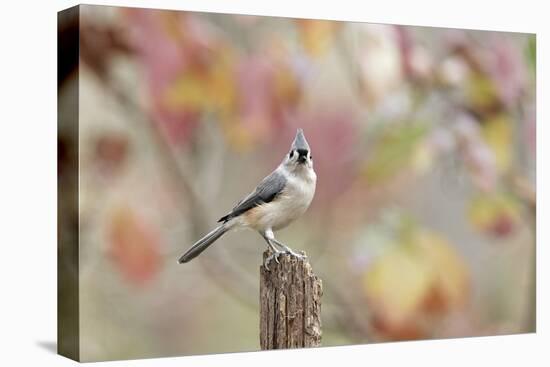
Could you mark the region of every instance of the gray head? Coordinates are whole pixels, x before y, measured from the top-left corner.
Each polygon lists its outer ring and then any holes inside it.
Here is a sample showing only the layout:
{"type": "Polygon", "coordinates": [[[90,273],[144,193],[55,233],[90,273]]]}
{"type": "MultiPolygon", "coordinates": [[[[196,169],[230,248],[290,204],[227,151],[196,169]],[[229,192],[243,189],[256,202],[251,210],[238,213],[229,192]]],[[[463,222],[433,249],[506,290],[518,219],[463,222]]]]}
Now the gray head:
{"type": "Polygon", "coordinates": [[[299,167],[306,167],[311,168],[313,163],[312,158],[311,151],[308,143],[307,142],[302,129],[298,129],[294,140],[292,144],[289,152],[284,161],[285,166],[286,166],[290,169],[295,169],[299,167]]]}

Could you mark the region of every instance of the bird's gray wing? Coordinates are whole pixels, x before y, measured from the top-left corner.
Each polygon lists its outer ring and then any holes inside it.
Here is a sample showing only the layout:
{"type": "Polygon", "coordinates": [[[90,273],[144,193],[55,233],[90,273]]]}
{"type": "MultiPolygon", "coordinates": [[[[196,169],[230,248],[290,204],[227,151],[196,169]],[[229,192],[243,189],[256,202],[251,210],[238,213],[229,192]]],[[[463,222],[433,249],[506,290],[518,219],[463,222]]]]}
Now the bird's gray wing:
{"type": "Polygon", "coordinates": [[[218,220],[218,222],[225,222],[244,213],[249,210],[259,205],[270,202],[276,198],[284,188],[286,184],[286,180],[285,176],[276,170],[268,176],[263,179],[253,192],[242,200],[233,208],[231,212],[218,220]]]}

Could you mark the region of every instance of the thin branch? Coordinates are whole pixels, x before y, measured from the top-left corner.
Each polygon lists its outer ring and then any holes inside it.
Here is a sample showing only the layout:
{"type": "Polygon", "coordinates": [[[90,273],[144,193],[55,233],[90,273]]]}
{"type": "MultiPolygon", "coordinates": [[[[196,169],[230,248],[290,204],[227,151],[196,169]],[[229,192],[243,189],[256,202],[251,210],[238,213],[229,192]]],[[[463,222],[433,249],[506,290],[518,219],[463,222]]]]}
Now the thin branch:
{"type": "MultiPolygon", "coordinates": [[[[192,220],[193,237],[198,237],[209,231],[209,220],[206,209],[208,206],[202,198],[197,187],[193,183],[190,173],[179,163],[174,149],[167,144],[164,137],[154,123],[145,117],[146,113],[142,111],[139,105],[132,100],[116,86],[111,83],[107,82],[106,86],[125,108],[135,116],[135,120],[141,121],[140,126],[147,128],[156,143],[161,160],[177,185],[180,196],[190,208],[189,211],[190,215],[185,215],[192,220]]],[[[215,254],[207,258],[198,259],[206,275],[225,292],[246,306],[256,308],[257,300],[252,291],[255,283],[251,280],[249,275],[222,256],[215,254]]],[[[183,208],[184,204],[177,206],[183,208]]]]}

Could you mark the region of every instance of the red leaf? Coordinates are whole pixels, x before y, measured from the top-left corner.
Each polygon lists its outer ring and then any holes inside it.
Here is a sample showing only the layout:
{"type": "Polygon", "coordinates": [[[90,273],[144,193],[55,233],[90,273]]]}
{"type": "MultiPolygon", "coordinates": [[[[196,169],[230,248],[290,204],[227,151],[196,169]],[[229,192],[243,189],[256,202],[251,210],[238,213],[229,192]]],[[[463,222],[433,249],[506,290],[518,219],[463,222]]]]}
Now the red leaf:
{"type": "Polygon", "coordinates": [[[115,266],[128,281],[141,287],[151,280],[156,275],[160,268],[161,262],[159,251],[159,236],[156,230],[150,224],[141,218],[129,208],[123,207],[116,210],[111,219],[108,230],[109,250],[109,255],[115,266]]]}

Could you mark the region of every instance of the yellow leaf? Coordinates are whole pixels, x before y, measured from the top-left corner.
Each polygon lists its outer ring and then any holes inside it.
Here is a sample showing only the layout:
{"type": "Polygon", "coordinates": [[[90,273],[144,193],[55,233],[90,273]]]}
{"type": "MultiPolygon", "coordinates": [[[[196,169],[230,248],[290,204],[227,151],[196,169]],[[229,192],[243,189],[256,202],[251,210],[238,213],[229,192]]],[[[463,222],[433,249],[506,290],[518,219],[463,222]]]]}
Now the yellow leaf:
{"type": "Polygon", "coordinates": [[[509,195],[499,193],[492,195],[481,195],[474,198],[471,202],[468,209],[468,216],[472,224],[479,230],[492,233],[496,235],[504,235],[509,233],[514,225],[520,220],[520,209],[519,204],[516,199],[509,195]]]}
{"type": "Polygon", "coordinates": [[[512,137],[512,123],[506,115],[502,114],[491,118],[482,124],[482,134],[488,145],[494,153],[498,169],[501,173],[506,171],[510,168],[512,157],[512,143],[513,145],[512,137]]]}
{"type": "Polygon", "coordinates": [[[473,109],[480,112],[484,112],[492,110],[496,103],[498,103],[498,93],[492,81],[485,75],[478,73],[473,73],[466,86],[466,94],[469,102],[473,109]]]}
{"type": "Polygon", "coordinates": [[[173,82],[165,91],[164,100],[165,106],[172,109],[181,109],[197,111],[211,110],[215,110],[221,113],[230,113],[234,112],[237,97],[236,86],[233,70],[233,59],[230,51],[222,48],[215,53],[217,54],[212,56],[213,61],[207,65],[206,69],[201,71],[191,69],[184,72],[178,77],[173,82]]]}
{"type": "Polygon", "coordinates": [[[364,169],[364,173],[369,183],[383,182],[402,169],[414,162],[415,152],[418,147],[427,130],[424,125],[414,124],[408,124],[397,128],[389,128],[377,142],[367,163],[364,169]]]}
{"type": "Polygon", "coordinates": [[[280,67],[277,69],[277,73],[274,79],[274,92],[276,99],[284,104],[292,103],[297,101],[300,94],[300,90],[299,85],[294,74],[286,67],[280,67]]]}
{"type": "Polygon", "coordinates": [[[300,19],[298,22],[301,40],[304,47],[311,56],[320,56],[325,53],[333,42],[334,33],[338,25],[338,23],[334,21],[305,19],[300,19]]]}
{"type": "Polygon", "coordinates": [[[397,249],[379,259],[366,273],[364,280],[366,295],[376,308],[376,312],[381,313],[385,322],[394,325],[404,322],[414,315],[422,303],[426,294],[431,286],[431,277],[430,270],[409,253],[401,248],[397,249]]]}
{"type": "Polygon", "coordinates": [[[208,83],[207,88],[211,106],[225,113],[233,113],[235,109],[237,96],[236,83],[233,70],[234,64],[234,60],[229,50],[223,50],[218,52],[215,58],[216,61],[212,64],[209,70],[207,82],[208,83]]]}
{"type": "Polygon", "coordinates": [[[174,110],[183,109],[187,109],[195,111],[203,109],[209,99],[209,95],[206,81],[203,76],[196,74],[198,73],[185,72],[172,83],[166,90],[164,96],[164,103],[166,107],[174,110]]]}
{"type": "Polygon", "coordinates": [[[416,240],[416,247],[419,251],[419,255],[433,271],[434,289],[431,290],[438,295],[429,299],[433,302],[437,298],[438,305],[429,305],[433,308],[436,307],[441,311],[463,304],[466,298],[469,288],[469,281],[468,270],[463,260],[452,246],[442,237],[430,231],[423,230],[418,232],[416,240]]]}
{"type": "Polygon", "coordinates": [[[414,223],[407,222],[398,230],[398,244],[380,257],[369,267],[364,276],[364,287],[369,304],[373,324],[379,333],[391,339],[407,339],[421,337],[434,327],[433,323],[440,314],[463,305],[468,298],[469,290],[469,275],[467,266],[447,240],[435,233],[418,227],[414,223]]]}
{"type": "Polygon", "coordinates": [[[242,124],[242,121],[233,115],[228,115],[226,116],[222,116],[221,122],[225,136],[229,143],[236,151],[240,152],[244,152],[248,151],[253,148],[255,141],[254,136],[248,127],[249,125],[242,124]]]}

